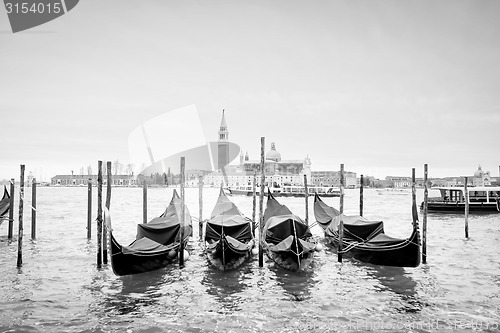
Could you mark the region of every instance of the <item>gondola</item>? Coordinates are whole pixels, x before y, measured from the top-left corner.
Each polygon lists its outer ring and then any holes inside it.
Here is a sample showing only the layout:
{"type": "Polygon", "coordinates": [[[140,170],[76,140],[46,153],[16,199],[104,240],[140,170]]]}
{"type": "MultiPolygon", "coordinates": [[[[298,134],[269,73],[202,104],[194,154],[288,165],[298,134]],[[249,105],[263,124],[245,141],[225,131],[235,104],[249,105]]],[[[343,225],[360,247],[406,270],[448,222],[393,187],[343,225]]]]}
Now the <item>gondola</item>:
{"type": "Polygon", "coordinates": [[[254,243],[251,220],[245,218],[234,203],[229,200],[225,194],[223,189],[221,188],[219,196],[214,208],[211,214],[211,218],[206,222],[205,233],[205,250],[209,262],[215,267],[220,270],[227,270],[234,269],[240,266],[250,257],[254,243]]]}
{"type": "Polygon", "coordinates": [[[268,256],[279,266],[292,271],[308,271],[312,264],[316,247],[316,243],[312,241],[312,235],[308,226],[301,218],[293,214],[286,206],[279,203],[269,191],[266,208],[264,214],[264,224],[262,236],[263,248],[268,256]]]}
{"type": "MultiPolygon", "coordinates": [[[[111,258],[111,263],[114,273],[119,276],[142,273],[162,268],[176,260],[180,245],[181,215],[182,202],[174,189],[173,197],[169,205],[161,216],[153,219],[148,223],[144,224],[138,224],[136,239],[130,245],[126,246],[119,244],[113,234],[111,226],[111,218],[108,210],[105,208],[105,222],[108,228],[110,234],[111,258]]],[[[186,206],[183,227],[183,241],[185,245],[188,239],[192,234],[192,226],[191,217],[186,206]]]]}
{"type": "Polygon", "coordinates": [[[370,264],[401,267],[417,267],[420,263],[420,237],[418,227],[418,221],[416,210],[416,205],[412,208],[413,214],[413,229],[411,235],[408,239],[400,239],[385,235],[383,221],[377,221],[369,220],[361,216],[347,216],[342,214],[337,210],[329,206],[322,201],[320,197],[316,195],[314,202],[314,212],[316,220],[323,229],[327,240],[335,250],[338,249],[339,241],[339,228],[340,220],[343,220],[343,238],[342,247],[343,255],[352,257],[357,260],[370,264]]]}
{"type": "Polygon", "coordinates": [[[0,223],[1,225],[4,219],[8,219],[8,217],[4,216],[9,212],[10,204],[10,196],[8,192],[6,187],[4,185],[4,193],[2,198],[0,201],[0,223]]]}

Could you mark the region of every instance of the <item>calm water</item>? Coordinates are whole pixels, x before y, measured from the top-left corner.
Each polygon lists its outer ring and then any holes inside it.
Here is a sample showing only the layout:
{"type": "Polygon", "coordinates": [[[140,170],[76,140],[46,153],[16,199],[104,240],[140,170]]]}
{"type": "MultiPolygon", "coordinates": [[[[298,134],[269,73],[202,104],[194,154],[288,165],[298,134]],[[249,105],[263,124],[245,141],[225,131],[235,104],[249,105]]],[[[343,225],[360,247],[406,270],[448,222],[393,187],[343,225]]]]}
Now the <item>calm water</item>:
{"type": "MultiPolygon", "coordinates": [[[[337,256],[328,249],[316,254],[314,272],[305,274],[292,273],[276,268],[267,258],[263,268],[259,268],[257,256],[237,271],[219,272],[209,267],[197,237],[190,242],[191,255],[184,268],[170,267],[154,272],[125,277],[116,277],[109,266],[96,269],[96,226],[94,221],[91,241],[86,240],[87,188],[38,188],[37,240],[30,240],[30,211],[31,189],[26,190],[23,269],[16,269],[17,242],[7,242],[7,221],[0,226],[0,332],[159,332],[168,331],[209,332],[217,330],[224,332],[260,331],[277,332],[321,331],[361,332],[369,330],[391,332],[500,331],[500,215],[472,216],[469,221],[470,239],[464,239],[464,217],[459,215],[430,215],[428,222],[428,264],[415,268],[384,268],[346,260],[341,264],[337,263],[337,256]]],[[[365,189],[365,217],[384,220],[387,234],[398,237],[409,237],[411,230],[411,193],[380,192],[365,189]]],[[[134,238],[137,223],[142,221],[142,188],[113,188],[111,206],[113,228],[118,241],[128,245],[134,238]]],[[[148,218],[159,215],[170,201],[172,189],[156,188],[148,191],[148,218]]],[[[359,208],[358,190],[347,191],[345,213],[356,214],[359,208]]],[[[208,217],[216,201],[218,190],[205,188],[203,214],[208,217]]],[[[186,189],[187,206],[193,216],[198,216],[198,189],[186,189]]],[[[299,198],[279,199],[298,215],[305,217],[304,200],[299,198]]],[[[251,218],[252,198],[232,196],[232,200],[251,218]]],[[[326,198],[325,202],[338,207],[339,198],[326,198]]],[[[320,239],[323,232],[315,225],[312,232],[320,239]]],[[[14,233],[17,239],[18,220],[14,222],[14,233]]],[[[313,220],[312,199],[308,216],[313,220]]],[[[96,192],[94,188],[94,215],[96,211],[96,192]]],[[[418,203],[422,200],[422,192],[418,191],[418,203]]],[[[199,235],[196,223],[193,234],[199,235]]],[[[20,192],[16,187],[16,202],[20,192]]]]}

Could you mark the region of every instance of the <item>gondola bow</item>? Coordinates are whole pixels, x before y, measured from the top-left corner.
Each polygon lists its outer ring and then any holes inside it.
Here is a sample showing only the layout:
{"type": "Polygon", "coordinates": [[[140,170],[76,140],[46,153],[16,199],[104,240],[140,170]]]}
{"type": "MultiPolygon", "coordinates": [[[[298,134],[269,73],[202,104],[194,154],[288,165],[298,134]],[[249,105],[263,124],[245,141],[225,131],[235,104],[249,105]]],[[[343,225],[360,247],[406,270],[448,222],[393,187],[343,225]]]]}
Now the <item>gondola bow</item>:
{"type": "Polygon", "coordinates": [[[205,235],[205,248],[208,260],[212,265],[220,270],[228,270],[237,268],[242,264],[250,257],[254,242],[251,226],[251,221],[246,219],[233,202],[229,200],[221,187],[220,194],[211,215],[211,218],[206,222],[205,235]]]}

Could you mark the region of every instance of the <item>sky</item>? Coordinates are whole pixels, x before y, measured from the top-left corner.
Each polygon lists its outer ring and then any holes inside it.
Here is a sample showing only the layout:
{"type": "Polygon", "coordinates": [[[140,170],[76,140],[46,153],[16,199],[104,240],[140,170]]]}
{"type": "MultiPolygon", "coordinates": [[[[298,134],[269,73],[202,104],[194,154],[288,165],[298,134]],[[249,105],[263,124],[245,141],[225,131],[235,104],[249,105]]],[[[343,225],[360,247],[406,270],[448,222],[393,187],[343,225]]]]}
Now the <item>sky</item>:
{"type": "MultiPolygon", "coordinates": [[[[254,160],[260,159],[260,137],[266,137],[266,152],[274,141],[283,159],[302,159],[309,155],[312,170],[338,170],[342,162],[348,171],[383,178],[388,175],[409,176],[413,167],[422,178],[424,163],[429,164],[429,177],[472,175],[479,165],[498,177],[500,161],[500,40],[500,1],[355,0],[351,1],[255,0],[250,1],[84,0],[68,13],[50,22],[22,32],[12,33],[5,8],[0,8],[0,103],[2,156],[0,160],[0,179],[19,178],[21,163],[38,178],[47,181],[57,174],[78,174],[90,165],[96,170],[98,160],[129,163],[128,138],[131,132],[147,120],[186,106],[195,104],[206,141],[215,141],[224,108],[230,139],[254,160]]],[[[164,130],[177,130],[166,125],[164,130]]]]}

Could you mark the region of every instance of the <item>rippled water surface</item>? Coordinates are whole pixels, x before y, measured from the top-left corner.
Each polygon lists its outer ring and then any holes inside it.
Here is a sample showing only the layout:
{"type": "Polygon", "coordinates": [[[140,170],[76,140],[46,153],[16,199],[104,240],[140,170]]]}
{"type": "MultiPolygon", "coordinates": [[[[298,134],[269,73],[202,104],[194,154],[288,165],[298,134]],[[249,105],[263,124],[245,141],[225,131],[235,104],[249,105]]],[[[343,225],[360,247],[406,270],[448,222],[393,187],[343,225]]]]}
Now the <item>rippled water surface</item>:
{"type": "MultiPolygon", "coordinates": [[[[336,255],[328,247],[316,254],[313,272],[297,274],[280,269],[266,258],[263,269],[259,267],[257,256],[238,270],[226,272],[216,271],[209,266],[197,236],[189,244],[191,255],[183,269],[174,266],[153,272],[118,278],[106,264],[101,270],[96,268],[96,223],[92,224],[92,239],[87,241],[87,188],[42,187],[37,190],[37,240],[31,240],[30,188],[26,192],[24,222],[23,267],[17,269],[18,187],[16,193],[14,241],[7,241],[7,221],[0,226],[0,332],[153,332],[174,331],[197,332],[243,332],[334,331],[345,332],[383,331],[389,332],[500,331],[500,214],[471,216],[469,222],[470,239],[464,238],[464,217],[460,215],[428,215],[428,264],[415,268],[394,268],[369,265],[350,260],[338,264],[336,255]]],[[[386,233],[396,237],[409,237],[411,230],[411,194],[365,189],[364,212],[365,217],[384,220],[386,233]]],[[[128,244],[135,238],[136,224],[142,221],[142,188],[112,188],[111,211],[114,233],[119,242],[128,244]]],[[[153,188],[148,190],[148,218],[161,214],[170,200],[172,192],[171,188],[153,188]]],[[[218,189],[204,188],[203,216],[209,216],[217,197],[218,189]]],[[[297,215],[305,217],[304,198],[278,198],[297,215]]],[[[345,200],[347,214],[358,214],[359,204],[358,191],[348,190],[345,200]]],[[[192,215],[198,217],[198,189],[186,189],[186,204],[192,215]]],[[[248,217],[252,217],[252,197],[230,197],[248,217]]],[[[338,207],[339,198],[325,198],[326,203],[338,207]]],[[[312,233],[322,240],[322,232],[318,226],[313,226],[312,233]]],[[[93,220],[96,216],[96,189],[94,189],[93,220]]],[[[313,221],[312,198],[309,202],[309,218],[313,221]]],[[[194,235],[198,236],[198,226],[195,222],[194,235]]],[[[422,201],[422,192],[418,191],[418,202],[422,201]]]]}

